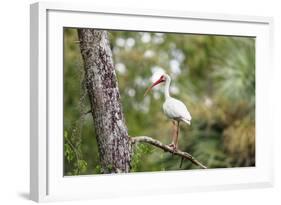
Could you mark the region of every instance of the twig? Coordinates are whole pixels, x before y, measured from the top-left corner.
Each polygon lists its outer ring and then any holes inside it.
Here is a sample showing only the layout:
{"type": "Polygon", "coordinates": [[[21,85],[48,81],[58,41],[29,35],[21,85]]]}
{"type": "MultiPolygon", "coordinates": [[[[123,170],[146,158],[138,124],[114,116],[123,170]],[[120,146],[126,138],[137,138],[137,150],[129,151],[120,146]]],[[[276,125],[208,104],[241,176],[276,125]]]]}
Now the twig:
{"type": "Polygon", "coordinates": [[[91,108],[89,111],[88,109],[88,111],[83,113],[83,115],[86,115],[92,112],[91,108]]]}
{"type": "Polygon", "coordinates": [[[180,166],[179,166],[181,169],[182,165],[184,158],[182,157],[180,162],[180,166]]]}
{"type": "Polygon", "coordinates": [[[146,136],[138,136],[136,137],[131,137],[130,139],[132,143],[132,144],[139,143],[147,143],[157,147],[165,151],[167,151],[175,155],[181,156],[182,158],[190,160],[192,163],[204,169],[208,168],[207,167],[193,157],[193,156],[186,152],[184,152],[180,150],[175,150],[167,145],[162,144],[161,142],[150,137],[146,136]]]}

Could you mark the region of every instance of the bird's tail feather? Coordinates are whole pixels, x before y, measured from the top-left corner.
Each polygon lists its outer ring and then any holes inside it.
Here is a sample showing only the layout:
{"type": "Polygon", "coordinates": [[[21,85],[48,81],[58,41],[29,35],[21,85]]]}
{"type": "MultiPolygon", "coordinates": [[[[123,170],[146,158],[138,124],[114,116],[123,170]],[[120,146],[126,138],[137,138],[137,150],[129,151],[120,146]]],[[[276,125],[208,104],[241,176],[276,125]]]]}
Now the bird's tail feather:
{"type": "Polygon", "coordinates": [[[191,125],[191,121],[186,119],[183,119],[181,120],[190,125],[191,125]]]}

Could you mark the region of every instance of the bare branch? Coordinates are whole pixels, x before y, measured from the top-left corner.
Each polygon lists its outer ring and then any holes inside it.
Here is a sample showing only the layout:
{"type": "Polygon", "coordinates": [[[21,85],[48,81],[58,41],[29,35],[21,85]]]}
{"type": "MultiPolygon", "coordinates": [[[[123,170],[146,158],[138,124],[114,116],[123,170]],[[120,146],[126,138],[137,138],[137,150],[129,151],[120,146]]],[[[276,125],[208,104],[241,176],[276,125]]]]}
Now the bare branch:
{"type": "Polygon", "coordinates": [[[90,110],[89,110],[86,112],[85,112],[81,114],[86,115],[92,112],[91,108],[90,110]]]}
{"type": "Polygon", "coordinates": [[[132,144],[139,143],[145,143],[150,144],[159,148],[165,151],[167,151],[175,155],[177,155],[183,158],[183,159],[187,159],[191,161],[194,164],[204,169],[208,168],[207,167],[197,160],[191,155],[189,153],[181,151],[182,150],[175,150],[167,145],[165,145],[159,141],[147,136],[138,136],[136,137],[131,137],[130,139],[132,143],[132,144]]]}

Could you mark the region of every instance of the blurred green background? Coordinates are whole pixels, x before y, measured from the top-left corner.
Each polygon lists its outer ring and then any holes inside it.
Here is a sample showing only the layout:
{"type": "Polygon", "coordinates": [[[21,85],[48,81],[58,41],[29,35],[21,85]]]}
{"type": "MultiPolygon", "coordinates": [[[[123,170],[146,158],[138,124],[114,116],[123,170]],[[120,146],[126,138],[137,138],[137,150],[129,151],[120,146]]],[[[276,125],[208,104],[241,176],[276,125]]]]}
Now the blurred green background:
{"type": "MultiPolygon", "coordinates": [[[[170,92],[172,96],[179,99],[185,103],[193,118],[191,126],[182,123],[179,138],[179,149],[188,152],[209,168],[246,167],[255,165],[255,38],[226,36],[161,33],[118,31],[108,31],[120,90],[122,104],[129,135],[133,136],[146,135],[157,139],[167,144],[171,142],[172,122],[163,114],[162,105],[164,101],[163,86],[157,86],[147,97],[143,96],[145,90],[163,71],[169,74],[172,79],[170,92]]],[[[83,80],[84,70],[78,42],[77,30],[72,28],[64,28],[64,171],[64,175],[96,174],[100,173],[99,159],[92,116],[86,113],[91,109],[83,80]]],[[[181,159],[152,146],[143,144],[139,144],[136,148],[132,163],[132,172],[196,169],[198,168],[188,161],[184,161],[181,168],[179,167],[181,159]]]]}

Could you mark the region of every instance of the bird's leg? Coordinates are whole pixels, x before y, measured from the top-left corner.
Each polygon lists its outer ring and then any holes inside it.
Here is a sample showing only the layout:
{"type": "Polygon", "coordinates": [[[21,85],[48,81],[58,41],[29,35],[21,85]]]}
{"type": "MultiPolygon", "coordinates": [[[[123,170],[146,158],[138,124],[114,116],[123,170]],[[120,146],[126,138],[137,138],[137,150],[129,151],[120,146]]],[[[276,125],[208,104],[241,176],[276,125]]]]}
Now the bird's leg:
{"type": "Polygon", "coordinates": [[[175,149],[176,145],[175,140],[176,140],[177,130],[175,121],[172,121],[173,125],[172,136],[172,143],[168,145],[170,147],[174,149],[175,149]]]}
{"type": "Polygon", "coordinates": [[[176,132],[175,145],[175,149],[179,148],[178,147],[178,137],[180,128],[179,123],[181,122],[177,121],[177,127],[176,132]]]}

